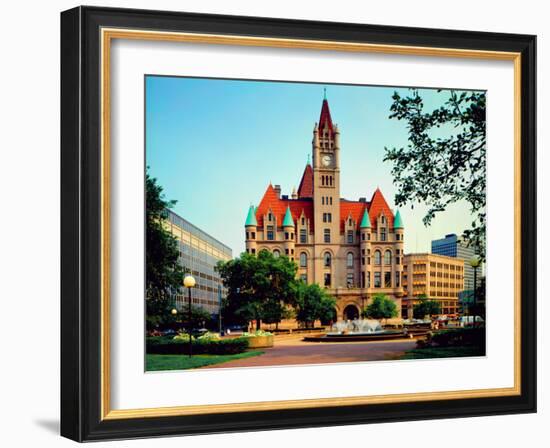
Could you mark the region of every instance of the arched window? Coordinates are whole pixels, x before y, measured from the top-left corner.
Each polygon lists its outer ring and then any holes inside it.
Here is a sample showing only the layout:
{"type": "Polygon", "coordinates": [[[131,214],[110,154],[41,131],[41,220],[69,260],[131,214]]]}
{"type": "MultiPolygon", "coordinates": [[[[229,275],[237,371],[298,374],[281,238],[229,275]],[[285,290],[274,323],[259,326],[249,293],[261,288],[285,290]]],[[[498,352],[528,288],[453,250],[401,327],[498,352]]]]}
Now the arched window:
{"type": "Polygon", "coordinates": [[[390,250],[386,250],[384,254],[384,264],[386,265],[390,265],[392,260],[392,255],[390,250]]]}
{"type": "Polygon", "coordinates": [[[349,252],[347,255],[347,267],[349,268],[353,267],[354,263],[354,256],[352,252],[349,252]]]}
{"type": "Polygon", "coordinates": [[[280,251],[278,249],[274,249],[273,252],[274,257],[277,258],[280,256],[280,251]]]}
{"type": "Polygon", "coordinates": [[[326,267],[330,267],[331,265],[331,254],[329,252],[325,252],[324,257],[324,266],[326,267]]]}
{"type": "Polygon", "coordinates": [[[300,253],[300,267],[307,267],[307,254],[305,252],[301,252],[303,253],[300,253]]]}
{"type": "Polygon", "coordinates": [[[381,252],[378,250],[376,250],[374,254],[374,264],[376,265],[380,265],[381,263],[381,252]]]}

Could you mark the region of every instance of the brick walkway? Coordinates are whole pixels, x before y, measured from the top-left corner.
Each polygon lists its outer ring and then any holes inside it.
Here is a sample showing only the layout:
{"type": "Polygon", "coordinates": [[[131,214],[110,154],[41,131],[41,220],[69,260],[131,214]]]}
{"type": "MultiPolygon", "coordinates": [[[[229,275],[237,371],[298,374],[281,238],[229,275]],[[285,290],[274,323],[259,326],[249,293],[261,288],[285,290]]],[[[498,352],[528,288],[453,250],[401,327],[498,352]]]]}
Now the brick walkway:
{"type": "Polygon", "coordinates": [[[403,340],[364,342],[340,343],[326,343],[304,342],[298,339],[275,340],[275,347],[261,350],[266,352],[259,356],[231,361],[220,364],[202,367],[203,368],[220,368],[253,367],[290,365],[336,363],[360,361],[370,361],[395,359],[408,350],[415,348],[417,341],[409,339],[403,340]]]}

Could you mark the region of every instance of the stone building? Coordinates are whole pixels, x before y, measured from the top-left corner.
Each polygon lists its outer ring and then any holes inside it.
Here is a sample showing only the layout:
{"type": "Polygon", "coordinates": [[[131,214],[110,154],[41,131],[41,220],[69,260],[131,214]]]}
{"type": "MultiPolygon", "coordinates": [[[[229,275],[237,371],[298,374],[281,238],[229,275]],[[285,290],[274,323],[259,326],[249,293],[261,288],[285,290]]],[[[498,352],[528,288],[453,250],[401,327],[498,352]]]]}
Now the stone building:
{"type": "Polygon", "coordinates": [[[442,315],[456,315],[459,310],[459,295],[464,290],[465,280],[465,259],[447,256],[425,253],[405,254],[403,273],[403,286],[407,294],[402,301],[402,318],[412,318],[414,305],[419,302],[419,295],[430,299],[439,302],[442,315]]]}
{"type": "Polygon", "coordinates": [[[351,319],[358,317],[374,293],[383,293],[395,300],[397,307],[401,310],[404,230],[403,223],[398,210],[395,216],[378,187],[368,202],[365,197],[350,201],[340,197],[341,172],[340,167],[341,150],[339,127],[332,121],[328,101],[324,98],[319,121],[314,127],[312,145],[312,163],[307,163],[297,190],[293,190],[291,195],[282,195],[280,186],[269,184],[257,208],[251,205],[245,224],[246,251],[253,254],[265,249],[271,251],[276,256],[286,256],[297,261],[299,278],[309,283],[317,283],[327,288],[337,300],[336,319],[351,319]]]}

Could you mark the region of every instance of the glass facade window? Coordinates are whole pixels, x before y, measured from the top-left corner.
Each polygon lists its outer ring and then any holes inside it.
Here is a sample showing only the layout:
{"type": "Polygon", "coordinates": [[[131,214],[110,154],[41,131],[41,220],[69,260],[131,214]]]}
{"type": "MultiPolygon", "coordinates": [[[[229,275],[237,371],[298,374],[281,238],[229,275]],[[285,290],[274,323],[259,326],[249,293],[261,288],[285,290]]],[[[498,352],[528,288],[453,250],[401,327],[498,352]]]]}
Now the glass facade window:
{"type": "Polygon", "coordinates": [[[324,242],[326,243],[330,243],[331,237],[330,233],[330,229],[324,229],[324,242]]]}
{"type": "Polygon", "coordinates": [[[348,268],[352,268],[354,264],[354,257],[353,253],[349,252],[347,255],[347,266],[348,268]]]}
{"type": "Polygon", "coordinates": [[[353,244],[354,242],[354,232],[353,230],[349,230],[347,233],[347,243],[349,244],[353,244]]]}
{"type": "Polygon", "coordinates": [[[272,226],[267,226],[267,240],[271,240],[270,241],[274,240],[274,227],[272,226]]]}
{"type": "Polygon", "coordinates": [[[300,243],[302,244],[306,244],[307,242],[307,230],[305,229],[300,229],[300,243]]]}
{"type": "MultiPolygon", "coordinates": [[[[179,256],[178,263],[195,277],[196,286],[193,290],[193,303],[212,314],[218,314],[221,300],[225,297],[227,291],[224,287],[221,279],[215,268],[218,261],[229,261],[232,257],[232,250],[225,245],[170,210],[169,209],[166,222],[167,228],[178,241],[179,256]]],[[[172,290],[172,298],[177,309],[185,309],[187,302],[187,297],[184,290],[172,290]]],[[[250,252],[255,253],[254,248],[250,252]]]]}
{"type": "Polygon", "coordinates": [[[392,257],[391,252],[390,250],[386,250],[384,254],[384,264],[387,265],[391,265],[391,259],[392,257]]]}
{"type": "Polygon", "coordinates": [[[348,273],[347,276],[346,280],[347,284],[347,287],[353,287],[354,285],[354,274],[352,273],[348,273]]]}
{"type": "Polygon", "coordinates": [[[324,276],[324,286],[326,287],[330,287],[331,285],[331,274],[329,273],[325,273],[324,276]]]}
{"type": "Polygon", "coordinates": [[[374,275],[374,287],[376,288],[380,288],[381,286],[381,273],[379,272],[375,272],[374,275]]]}
{"type": "Polygon", "coordinates": [[[391,272],[385,272],[384,275],[384,287],[389,288],[391,287],[391,272]]]}
{"type": "Polygon", "coordinates": [[[324,255],[324,266],[326,267],[330,267],[331,265],[331,254],[328,252],[327,251],[324,255]]]}
{"type": "Polygon", "coordinates": [[[376,265],[380,265],[381,263],[381,252],[378,250],[377,249],[374,253],[374,264],[376,265]]]}
{"type": "Polygon", "coordinates": [[[277,258],[280,256],[280,251],[278,249],[274,249],[273,252],[274,257],[277,258]]]}
{"type": "Polygon", "coordinates": [[[303,252],[300,255],[300,267],[307,267],[307,254],[303,252]]]}

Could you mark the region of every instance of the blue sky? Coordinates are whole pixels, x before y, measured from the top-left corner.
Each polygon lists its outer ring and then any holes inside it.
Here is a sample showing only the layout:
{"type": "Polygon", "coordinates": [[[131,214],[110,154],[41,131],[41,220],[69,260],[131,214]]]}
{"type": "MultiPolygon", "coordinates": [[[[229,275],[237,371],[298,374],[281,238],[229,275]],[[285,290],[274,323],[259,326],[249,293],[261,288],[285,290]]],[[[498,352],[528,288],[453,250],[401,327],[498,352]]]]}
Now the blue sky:
{"type": "MultiPolygon", "coordinates": [[[[178,200],[174,211],[233,249],[233,254],[237,255],[244,250],[244,223],[249,205],[258,205],[269,183],[282,185],[282,194],[289,194],[299,182],[311,150],[312,130],[319,118],[325,86],[333,121],[339,125],[341,136],[341,196],[353,201],[364,195],[368,201],[378,186],[393,209],[396,187],[392,183],[390,162],[383,162],[384,147],[407,146],[406,123],[388,118],[394,90],[406,94],[407,88],[360,86],[146,76],[146,161],[151,173],[164,188],[166,198],[178,200]]],[[[460,234],[471,222],[467,204],[461,203],[438,215],[428,228],[421,223],[426,207],[417,204],[400,208],[405,227],[405,252],[429,252],[431,240],[452,233],[460,234]]],[[[420,89],[427,109],[435,107],[448,98],[448,92],[420,89]]]]}

